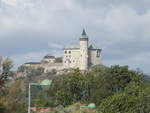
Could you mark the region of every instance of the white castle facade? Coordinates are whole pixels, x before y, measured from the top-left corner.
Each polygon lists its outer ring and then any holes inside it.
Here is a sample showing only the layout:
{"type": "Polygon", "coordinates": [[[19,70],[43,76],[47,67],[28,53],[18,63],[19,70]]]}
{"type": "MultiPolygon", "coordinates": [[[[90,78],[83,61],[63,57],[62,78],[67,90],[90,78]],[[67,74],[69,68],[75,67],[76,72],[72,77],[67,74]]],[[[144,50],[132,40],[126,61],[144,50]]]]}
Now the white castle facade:
{"type": "Polygon", "coordinates": [[[41,62],[32,62],[26,63],[22,66],[26,66],[28,67],[30,66],[34,68],[43,67],[45,70],[45,72],[49,72],[53,70],[53,69],[57,70],[70,69],[77,69],[77,68],[84,71],[89,69],[91,67],[96,65],[100,65],[101,63],[101,59],[100,61],[101,55],[101,51],[103,50],[95,48],[93,45],[89,45],[89,39],[84,29],[82,33],[82,34],[79,40],[79,44],[73,44],[69,46],[64,47],[63,50],[63,57],[59,58],[60,61],[58,63],[58,58],[56,58],[51,54],[46,55],[41,62]]]}
{"type": "Polygon", "coordinates": [[[97,49],[92,45],[89,46],[89,39],[84,29],[83,32],[79,40],[79,44],[77,45],[72,45],[64,48],[63,64],[64,68],[79,68],[81,70],[87,70],[92,66],[98,65],[102,62],[100,61],[101,53],[101,49],[97,49]]]}

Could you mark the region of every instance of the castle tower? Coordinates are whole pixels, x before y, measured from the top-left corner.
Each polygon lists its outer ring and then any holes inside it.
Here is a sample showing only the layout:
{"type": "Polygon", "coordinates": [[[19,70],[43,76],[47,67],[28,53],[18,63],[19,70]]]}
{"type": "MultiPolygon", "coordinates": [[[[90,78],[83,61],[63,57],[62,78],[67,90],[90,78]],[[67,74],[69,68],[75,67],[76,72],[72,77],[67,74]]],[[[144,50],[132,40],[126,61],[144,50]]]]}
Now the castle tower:
{"type": "Polygon", "coordinates": [[[83,71],[88,69],[88,37],[85,31],[85,30],[84,28],[80,39],[80,70],[84,70],[83,71]]]}

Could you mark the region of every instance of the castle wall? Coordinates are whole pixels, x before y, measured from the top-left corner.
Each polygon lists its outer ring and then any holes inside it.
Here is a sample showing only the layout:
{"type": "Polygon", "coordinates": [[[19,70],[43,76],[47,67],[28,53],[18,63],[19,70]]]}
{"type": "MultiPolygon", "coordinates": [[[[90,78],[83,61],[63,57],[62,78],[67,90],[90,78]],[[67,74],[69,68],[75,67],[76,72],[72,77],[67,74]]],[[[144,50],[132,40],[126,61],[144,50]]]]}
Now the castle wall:
{"type": "Polygon", "coordinates": [[[41,66],[45,69],[44,70],[45,73],[50,72],[53,70],[57,70],[57,71],[65,69],[63,68],[63,64],[61,63],[54,63],[50,64],[46,64],[41,66]]]}
{"type": "Polygon", "coordinates": [[[43,58],[42,63],[54,63],[55,62],[55,58],[50,58],[52,59],[46,58],[48,59],[44,59],[43,58]]]}
{"type": "Polygon", "coordinates": [[[23,64],[22,66],[26,67],[30,67],[36,69],[39,67],[41,67],[41,64],[23,64]]]}
{"type": "Polygon", "coordinates": [[[78,49],[67,49],[69,50],[64,50],[63,63],[64,68],[79,68],[80,66],[80,58],[79,60],[80,56],[80,50],[78,49]]]}
{"type": "Polygon", "coordinates": [[[101,57],[101,53],[100,49],[90,49],[89,52],[89,58],[90,56],[89,61],[90,66],[98,65],[101,64],[100,57],[101,57]]]}

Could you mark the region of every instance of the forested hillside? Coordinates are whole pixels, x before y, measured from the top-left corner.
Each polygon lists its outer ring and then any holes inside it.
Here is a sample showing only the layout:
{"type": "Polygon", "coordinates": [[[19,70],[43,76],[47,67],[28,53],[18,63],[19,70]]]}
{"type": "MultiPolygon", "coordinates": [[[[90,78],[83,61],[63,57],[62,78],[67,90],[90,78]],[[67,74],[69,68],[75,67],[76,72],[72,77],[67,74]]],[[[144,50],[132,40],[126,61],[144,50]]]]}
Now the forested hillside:
{"type": "MultiPolygon", "coordinates": [[[[129,70],[128,66],[122,66],[116,65],[111,67],[101,66],[97,66],[84,73],[80,72],[78,69],[74,70],[68,74],[62,74],[64,75],[49,77],[52,79],[52,83],[51,87],[47,90],[45,90],[40,86],[32,89],[33,94],[36,94],[32,100],[32,107],[37,107],[35,108],[40,109],[44,107],[48,107],[53,108],[47,113],[80,113],[81,110],[83,113],[150,113],[150,81],[149,77],[145,75],[141,72],[132,70],[129,70]],[[96,106],[95,110],[88,108],[83,110],[79,108],[89,104],[93,102],[96,106]]],[[[27,102],[28,92],[28,83],[33,81],[31,79],[25,78],[15,79],[15,74],[11,71],[12,65],[11,60],[7,59],[1,63],[0,84],[0,113],[27,113],[27,106],[28,100],[27,102]],[[10,84],[9,82],[13,80],[10,84]],[[10,81],[10,77],[12,78],[10,81]]],[[[34,73],[30,76],[36,76],[34,73]]],[[[43,75],[37,75],[39,77],[43,75]]]]}

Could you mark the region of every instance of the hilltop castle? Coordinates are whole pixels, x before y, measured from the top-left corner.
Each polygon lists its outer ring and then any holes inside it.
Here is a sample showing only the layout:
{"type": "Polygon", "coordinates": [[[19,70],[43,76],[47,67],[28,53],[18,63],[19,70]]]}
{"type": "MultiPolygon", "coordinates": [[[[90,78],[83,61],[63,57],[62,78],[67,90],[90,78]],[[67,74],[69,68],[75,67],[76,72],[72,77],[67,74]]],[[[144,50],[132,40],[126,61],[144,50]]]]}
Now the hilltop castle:
{"type": "Polygon", "coordinates": [[[88,70],[90,67],[101,64],[100,58],[101,56],[101,51],[103,50],[95,48],[93,45],[89,45],[89,39],[84,29],[83,30],[82,34],[79,40],[79,44],[74,44],[67,46],[63,48],[63,57],[61,58],[56,58],[51,54],[46,55],[41,62],[32,62],[26,63],[22,66],[26,66],[28,67],[30,66],[34,68],[43,67],[45,70],[45,72],[49,72],[53,70],[53,69],[58,70],[68,69],[73,68],[71,69],[80,68],[78,69],[85,71],[83,70],[88,70]]]}
{"type": "Polygon", "coordinates": [[[79,68],[81,70],[86,70],[92,66],[97,65],[101,64],[100,63],[101,49],[97,49],[92,45],[89,46],[89,39],[84,29],[82,33],[82,34],[79,40],[79,44],[77,45],[72,45],[64,48],[63,64],[64,68],[79,68]]]}

